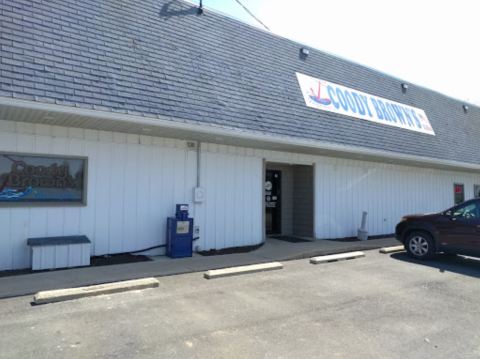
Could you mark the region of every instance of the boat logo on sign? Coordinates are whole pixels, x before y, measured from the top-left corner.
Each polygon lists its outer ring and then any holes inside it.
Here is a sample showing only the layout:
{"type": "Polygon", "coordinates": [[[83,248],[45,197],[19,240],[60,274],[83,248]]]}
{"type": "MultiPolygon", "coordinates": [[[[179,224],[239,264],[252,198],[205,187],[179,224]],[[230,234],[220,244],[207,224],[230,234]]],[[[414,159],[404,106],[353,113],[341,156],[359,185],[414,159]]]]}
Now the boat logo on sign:
{"type": "Polygon", "coordinates": [[[321,97],[322,89],[322,82],[320,81],[318,81],[318,89],[316,92],[313,87],[310,87],[309,96],[311,100],[319,104],[328,106],[329,105],[331,104],[331,100],[328,98],[323,98],[321,97]]]}

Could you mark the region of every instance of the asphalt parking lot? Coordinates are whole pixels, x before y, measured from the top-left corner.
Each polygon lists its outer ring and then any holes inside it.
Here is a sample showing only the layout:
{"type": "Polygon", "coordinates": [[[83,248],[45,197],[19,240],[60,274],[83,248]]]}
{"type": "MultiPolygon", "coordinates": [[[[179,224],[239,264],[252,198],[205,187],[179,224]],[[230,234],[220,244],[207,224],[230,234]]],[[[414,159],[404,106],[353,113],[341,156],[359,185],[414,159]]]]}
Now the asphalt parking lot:
{"type": "Polygon", "coordinates": [[[161,278],[159,288],[31,307],[32,296],[0,300],[0,358],[7,358],[476,358],[480,357],[480,284],[480,261],[461,257],[442,257],[427,263],[411,262],[404,253],[385,255],[369,250],[365,258],[311,266],[307,260],[284,262],[284,270],[211,280],[203,279],[202,272],[161,278]]]}

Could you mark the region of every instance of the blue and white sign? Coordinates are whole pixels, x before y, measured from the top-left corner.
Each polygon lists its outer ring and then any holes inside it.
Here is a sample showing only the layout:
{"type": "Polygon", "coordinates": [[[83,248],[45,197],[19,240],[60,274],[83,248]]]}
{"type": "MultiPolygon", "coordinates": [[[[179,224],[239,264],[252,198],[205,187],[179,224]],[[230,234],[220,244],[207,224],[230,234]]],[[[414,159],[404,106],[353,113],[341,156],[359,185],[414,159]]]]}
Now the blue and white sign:
{"type": "Polygon", "coordinates": [[[85,158],[69,156],[54,156],[32,155],[16,153],[10,153],[0,152],[0,204],[11,203],[50,203],[55,202],[62,203],[81,204],[85,203],[87,159],[85,158]]]}
{"type": "Polygon", "coordinates": [[[423,133],[431,135],[435,135],[434,131],[424,111],[420,109],[383,98],[368,94],[330,82],[305,75],[300,73],[296,73],[299,84],[307,106],[352,117],[423,133]]]}

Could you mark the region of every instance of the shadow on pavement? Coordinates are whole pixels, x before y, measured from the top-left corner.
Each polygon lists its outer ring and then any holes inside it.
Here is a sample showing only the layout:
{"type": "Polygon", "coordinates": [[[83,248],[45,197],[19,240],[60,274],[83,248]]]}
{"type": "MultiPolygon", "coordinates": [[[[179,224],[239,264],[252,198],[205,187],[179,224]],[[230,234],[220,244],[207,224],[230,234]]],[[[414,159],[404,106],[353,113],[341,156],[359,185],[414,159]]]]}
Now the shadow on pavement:
{"type": "Polygon", "coordinates": [[[402,252],[403,253],[396,253],[391,255],[391,258],[402,261],[414,264],[426,266],[439,269],[440,272],[451,272],[478,278],[480,278],[480,259],[460,256],[442,254],[438,254],[434,259],[422,261],[411,258],[406,253],[402,252]]]}

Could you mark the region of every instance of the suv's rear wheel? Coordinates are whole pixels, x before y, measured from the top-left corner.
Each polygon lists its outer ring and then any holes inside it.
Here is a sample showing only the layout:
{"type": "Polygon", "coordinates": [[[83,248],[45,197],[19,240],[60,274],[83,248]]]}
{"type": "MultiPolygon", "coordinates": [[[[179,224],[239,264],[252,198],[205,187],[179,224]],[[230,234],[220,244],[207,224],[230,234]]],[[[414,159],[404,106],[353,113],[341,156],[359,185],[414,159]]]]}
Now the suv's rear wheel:
{"type": "Polygon", "coordinates": [[[428,259],[432,258],[435,254],[435,245],[431,235],[425,232],[416,231],[408,234],[405,241],[405,247],[407,252],[410,256],[417,259],[428,259]]]}

